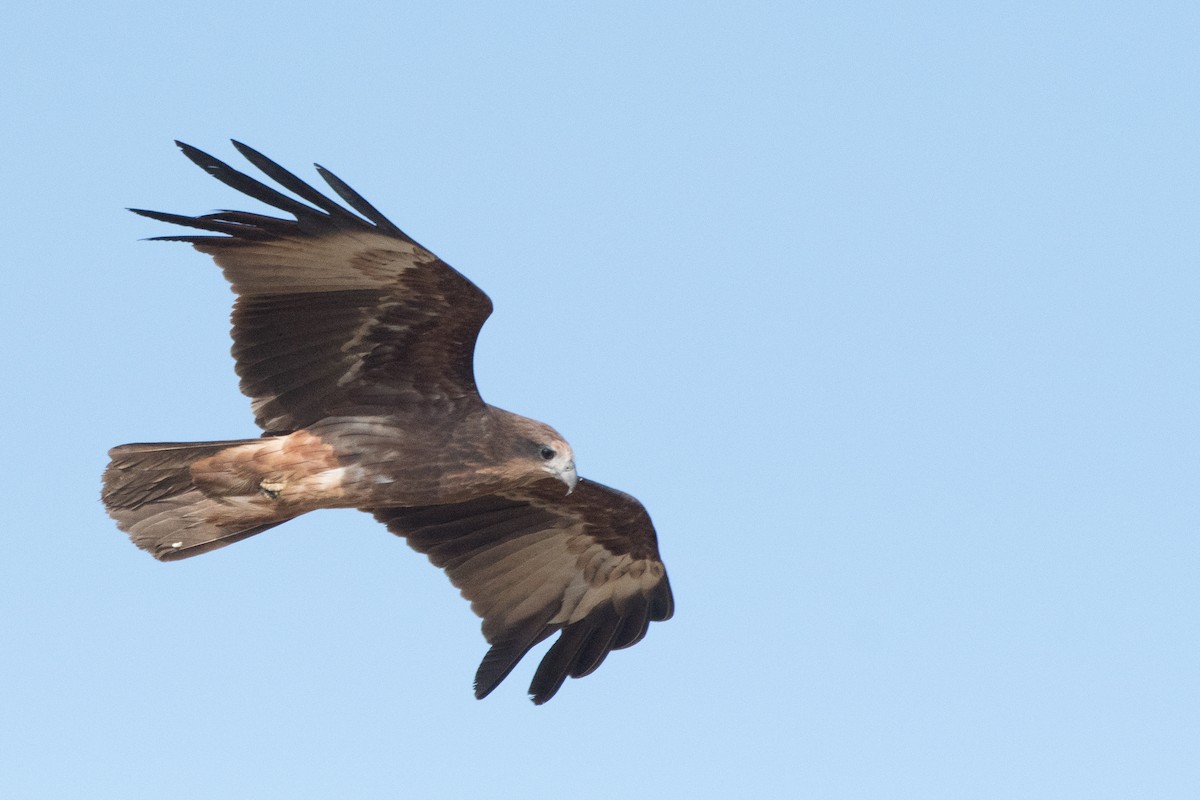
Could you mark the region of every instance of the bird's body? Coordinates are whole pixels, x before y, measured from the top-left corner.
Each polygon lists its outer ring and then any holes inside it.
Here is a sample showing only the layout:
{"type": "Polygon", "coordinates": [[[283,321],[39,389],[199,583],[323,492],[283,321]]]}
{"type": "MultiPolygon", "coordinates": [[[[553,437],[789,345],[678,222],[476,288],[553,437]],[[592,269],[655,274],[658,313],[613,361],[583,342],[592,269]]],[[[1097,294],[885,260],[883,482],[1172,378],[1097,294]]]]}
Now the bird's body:
{"type": "Polygon", "coordinates": [[[268,176],[312,205],[299,202],[184,144],[185,154],[219,180],[296,217],[291,220],[232,210],[199,217],[137,211],[146,216],[207,231],[209,235],[161,237],[189,242],[220,264],[238,297],[233,314],[233,349],[243,390],[250,398],[264,437],[236,441],[123,445],[112,450],[102,498],[110,514],[138,545],[163,561],[191,557],[246,538],[318,508],[359,508],[370,512],[446,571],[483,619],[490,650],[476,676],[477,696],[487,695],[533,644],[561,630],[530,686],[536,703],[550,699],[567,676],[578,677],[596,668],[608,652],[640,641],[650,621],[670,618],[673,602],[649,516],[632,497],[576,476],[573,451],[550,426],[484,403],[473,381],[473,349],[479,329],[492,310],[491,301],[472,283],[403,233],[333,174],[317,169],[357,216],[247,146],[237,148],[268,176]]]}

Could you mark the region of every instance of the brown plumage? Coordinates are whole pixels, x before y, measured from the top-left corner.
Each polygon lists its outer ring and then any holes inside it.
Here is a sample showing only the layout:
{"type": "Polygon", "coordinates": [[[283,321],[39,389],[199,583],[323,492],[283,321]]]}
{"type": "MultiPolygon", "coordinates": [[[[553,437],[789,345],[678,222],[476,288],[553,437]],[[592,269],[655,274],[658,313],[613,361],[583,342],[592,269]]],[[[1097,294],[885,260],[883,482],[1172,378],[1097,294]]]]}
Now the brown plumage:
{"type": "Polygon", "coordinates": [[[349,507],[368,511],[444,570],[483,619],[483,632],[491,647],[476,675],[476,696],[488,695],[533,645],[561,631],[537,670],[529,692],[539,705],[552,697],[566,679],[592,672],[611,651],[641,640],[650,621],[669,619],[674,604],[650,519],[636,498],[576,476],[572,449],[553,428],[484,403],[474,382],[473,353],[478,331],[493,309],[489,298],[468,280],[406,235],[336,176],[316,168],[349,210],[255,151],[235,141],[236,148],[262,172],[305,202],[292,198],[187,145],[178,143],[185,155],[220,181],[293,216],[294,220],[232,210],[192,217],[134,209],[142,215],[208,232],[157,238],[188,242],[215,259],[236,292],[232,331],[237,371],[264,435],[260,439],[198,443],[130,444],[112,449],[102,496],[109,513],[138,546],[166,562],[197,555],[254,535],[316,508],[349,507]]]}

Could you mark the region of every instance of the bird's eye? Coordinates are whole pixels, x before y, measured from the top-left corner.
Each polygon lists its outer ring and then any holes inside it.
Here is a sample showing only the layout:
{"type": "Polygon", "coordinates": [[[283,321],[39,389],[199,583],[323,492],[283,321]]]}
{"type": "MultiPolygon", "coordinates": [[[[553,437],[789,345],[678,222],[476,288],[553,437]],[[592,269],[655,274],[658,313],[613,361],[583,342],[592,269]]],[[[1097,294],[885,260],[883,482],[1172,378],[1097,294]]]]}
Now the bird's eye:
{"type": "Polygon", "coordinates": [[[543,446],[540,450],[540,455],[542,459],[548,461],[552,459],[556,456],[556,451],[549,447],[543,446]]]}

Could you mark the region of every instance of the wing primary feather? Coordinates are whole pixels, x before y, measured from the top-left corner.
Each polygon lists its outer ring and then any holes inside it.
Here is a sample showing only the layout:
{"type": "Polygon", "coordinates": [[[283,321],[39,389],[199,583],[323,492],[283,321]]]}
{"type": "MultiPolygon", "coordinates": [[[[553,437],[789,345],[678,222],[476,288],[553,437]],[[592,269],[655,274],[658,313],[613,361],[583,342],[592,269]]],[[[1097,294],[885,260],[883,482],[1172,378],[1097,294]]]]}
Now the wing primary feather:
{"type": "Polygon", "coordinates": [[[674,605],[673,596],[667,575],[664,573],[659,584],[654,589],[654,593],[651,598],[650,621],[667,621],[674,615],[674,605]]]}
{"type": "Polygon", "coordinates": [[[545,624],[549,616],[534,623],[527,623],[504,639],[493,644],[479,665],[475,678],[475,695],[477,699],[482,699],[492,692],[501,681],[508,675],[527,652],[554,632],[555,628],[546,629],[545,624]]]}
{"type": "Polygon", "coordinates": [[[617,632],[620,620],[610,606],[602,613],[597,613],[593,631],[570,666],[570,677],[580,678],[590,674],[599,668],[611,650],[613,640],[617,632]]]}
{"type": "Polygon", "coordinates": [[[334,216],[359,222],[361,221],[336,202],[321,193],[294,174],[254,149],[236,140],[231,140],[233,145],[244,157],[265,174],[300,197],[334,216]]]}
{"type": "Polygon", "coordinates": [[[416,244],[412,239],[341,179],[331,172],[318,164],[314,167],[321,176],[344,201],[383,231],[399,237],[406,241],[416,244]]]}
{"type": "Polygon", "coordinates": [[[579,652],[587,642],[594,628],[594,623],[590,620],[585,620],[564,630],[555,643],[547,652],[540,663],[530,684],[528,692],[535,705],[543,704],[554,696],[564,683],[579,652]]]}
{"type": "Polygon", "coordinates": [[[611,649],[623,649],[634,645],[645,636],[650,622],[649,615],[650,606],[648,599],[638,593],[621,614],[621,621],[613,638],[611,649]]]}
{"type": "Polygon", "coordinates": [[[183,142],[175,141],[183,154],[215,178],[229,186],[262,202],[292,214],[299,218],[319,215],[318,211],[291,198],[239,171],[209,154],[183,142]]]}
{"type": "Polygon", "coordinates": [[[271,238],[268,234],[248,226],[244,223],[226,220],[222,215],[209,215],[194,217],[163,212],[158,212],[144,209],[130,208],[130,212],[158,221],[215,232],[228,234],[235,237],[262,239],[271,238]]]}
{"type": "Polygon", "coordinates": [[[163,235],[165,236],[148,237],[142,241],[158,241],[181,242],[195,245],[200,244],[237,244],[238,240],[230,237],[220,236],[190,235],[163,235]]]}
{"type": "Polygon", "coordinates": [[[220,221],[227,221],[257,228],[282,236],[288,235],[294,231],[296,223],[291,220],[278,218],[256,213],[223,209],[218,212],[207,216],[220,221]]]}

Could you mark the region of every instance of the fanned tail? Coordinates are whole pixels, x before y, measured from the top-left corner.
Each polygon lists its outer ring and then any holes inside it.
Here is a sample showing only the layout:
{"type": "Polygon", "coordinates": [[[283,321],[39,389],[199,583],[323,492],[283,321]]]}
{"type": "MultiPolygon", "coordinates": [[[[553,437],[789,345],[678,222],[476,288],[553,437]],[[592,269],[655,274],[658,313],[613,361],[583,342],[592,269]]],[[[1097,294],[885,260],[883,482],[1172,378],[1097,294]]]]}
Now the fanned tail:
{"type": "Polygon", "coordinates": [[[138,547],[162,561],[177,560],[201,554],[249,537],[287,521],[291,516],[282,516],[253,489],[249,493],[214,496],[201,490],[194,481],[191,467],[196,462],[230,448],[259,442],[255,439],[197,443],[126,444],[109,450],[110,462],[103,476],[102,500],[109,514],[138,547]]]}

